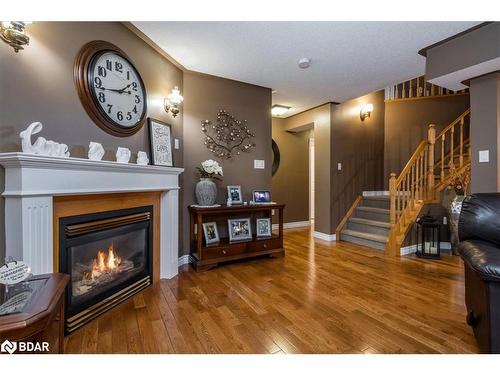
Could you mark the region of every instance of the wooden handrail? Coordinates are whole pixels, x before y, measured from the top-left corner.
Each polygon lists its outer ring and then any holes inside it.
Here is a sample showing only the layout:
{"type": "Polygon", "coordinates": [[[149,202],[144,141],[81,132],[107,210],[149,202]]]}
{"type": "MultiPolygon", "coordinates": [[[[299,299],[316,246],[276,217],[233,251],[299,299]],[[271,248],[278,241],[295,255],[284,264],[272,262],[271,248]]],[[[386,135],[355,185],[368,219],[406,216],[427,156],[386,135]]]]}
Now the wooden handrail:
{"type": "Polygon", "coordinates": [[[456,119],[442,130],[436,137],[438,139],[444,134],[450,130],[450,129],[456,125],[464,118],[468,115],[470,114],[470,108],[469,108],[456,119]]]}
{"type": "Polygon", "coordinates": [[[361,195],[357,196],[357,197],[348,211],[344,216],[341,221],[338,225],[336,229],[336,238],[338,242],[340,239],[341,233],[348,220],[354,213],[354,212],[361,202],[362,198],[362,196],[361,195]]]}

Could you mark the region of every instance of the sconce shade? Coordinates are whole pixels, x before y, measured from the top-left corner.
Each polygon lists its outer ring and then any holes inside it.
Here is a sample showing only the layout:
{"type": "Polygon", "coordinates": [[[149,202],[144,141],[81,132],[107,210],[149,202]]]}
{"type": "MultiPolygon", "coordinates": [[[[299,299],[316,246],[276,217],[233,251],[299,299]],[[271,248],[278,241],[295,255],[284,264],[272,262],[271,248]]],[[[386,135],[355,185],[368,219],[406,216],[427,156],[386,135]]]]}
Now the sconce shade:
{"type": "Polygon", "coordinates": [[[176,117],[179,112],[180,112],[179,107],[182,103],[184,99],[182,95],[181,96],[180,91],[177,86],[175,86],[171,93],[165,98],[164,103],[164,107],[166,112],[170,112],[174,118],[175,117],[176,117]]]}
{"type": "Polygon", "coordinates": [[[20,50],[24,49],[23,46],[29,44],[29,37],[25,34],[25,26],[31,22],[13,21],[5,21],[0,24],[0,38],[12,47],[16,53],[20,50]]]}
{"type": "Polygon", "coordinates": [[[363,105],[360,111],[360,117],[363,122],[366,119],[364,118],[370,117],[371,113],[373,110],[373,104],[369,103],[363,105]]]}

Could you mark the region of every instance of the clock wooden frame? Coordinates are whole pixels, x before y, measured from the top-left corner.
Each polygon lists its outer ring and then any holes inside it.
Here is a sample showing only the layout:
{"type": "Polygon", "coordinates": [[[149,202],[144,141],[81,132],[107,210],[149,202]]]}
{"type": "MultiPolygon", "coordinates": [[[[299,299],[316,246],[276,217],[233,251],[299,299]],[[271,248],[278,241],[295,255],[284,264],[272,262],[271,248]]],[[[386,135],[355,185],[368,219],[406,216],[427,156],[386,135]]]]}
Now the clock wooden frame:
{"type": "Polygon", "coordinates": [[[105,41],[95,40],[84,45],[79,52],[76,58],[73,71],[75,85],[81,102],[87,113],[96,124],[104,131],[115,136],[122,137],[128,137],[138,132],[144,125],[146,120],[147,106],[146,89],[141,77],[137,69],[128,56],[119,48],[113,44],[105,41]],[[101,108],[96,102],[92,94],[91,87],[92,83],[89,80],[90,75],[89,69],[94,56],[105,51],[113,52],[129,62],[137,72],[137,76],[140,83],[145,94],[143,111],[140,119],[133,127],[124,127],[112,121],[106,116],[102,112],[101,108]]]}

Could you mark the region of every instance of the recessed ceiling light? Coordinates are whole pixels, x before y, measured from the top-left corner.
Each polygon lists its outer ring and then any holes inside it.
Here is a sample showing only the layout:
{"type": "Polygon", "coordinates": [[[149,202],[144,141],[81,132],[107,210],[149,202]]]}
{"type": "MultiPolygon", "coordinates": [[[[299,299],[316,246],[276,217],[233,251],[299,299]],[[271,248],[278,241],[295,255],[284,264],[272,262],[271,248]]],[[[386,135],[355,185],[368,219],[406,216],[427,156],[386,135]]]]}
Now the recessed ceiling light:
{"type": "Polygon", "coordinates": [[[272,106],[272,111],[271,109],[272,116],[274,116],[279,117],[284,115],[291,107],[282,105],[278,105],[276,104],[272,106]]]}
{"type": "Polygon", "coordinates": [[[304,69],[305,69],[309,68],[311,63],[311,59],[309,58],[301,58],[298,62],[298,64],[299,68],[304,69]]]}

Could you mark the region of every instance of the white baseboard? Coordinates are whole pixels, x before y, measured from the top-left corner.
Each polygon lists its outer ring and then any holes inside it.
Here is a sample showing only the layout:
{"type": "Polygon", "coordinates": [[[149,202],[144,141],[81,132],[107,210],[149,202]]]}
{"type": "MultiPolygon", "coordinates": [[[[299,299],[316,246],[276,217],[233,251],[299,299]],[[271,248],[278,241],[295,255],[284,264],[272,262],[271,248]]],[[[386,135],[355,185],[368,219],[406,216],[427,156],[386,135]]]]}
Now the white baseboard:
{"type": "Polygon", "coordinates": [[[331,242],[336,241],[336,234],[328,234],[316,231],[314,231],[313,236],[313,237],[326,241],[331,242]]]}
{"type": "Polygon", "coordinates": [[[390,194],[389,191],[363,191],[362,194],[363,197],[376,196],[385,196],[390,194]]]}
{"type": "MultiPolygon", "coordinates": [[[[415,243],[414,245],[404,246],[406,247],[401,247],[400,251],[400,255],[402,256],[416,253],[417,249],[417,245],[415,243]]],[[[449,242],[441,242],[440,245],[441,250],[451,250],[451,243],[449,242]]]]}
{"type": "MultiPolygon", "coordinates": [[[[310,221],[301,221],[297,222],[292,222],[284,223],[283,226],[284,229],[299,228],[305,227],[309,227],[310,225],[310,221]]],[[[279,227],[279,225],[277,224],[273,224],[272,227],[273,230],[277,230],[279,227]]]]}
{"type": "Polygon", "coordinates": [[[190,255],[188,254],[189,255],[184,255],[178,258],[178,265],[179,267],[186,264],[192,263],[192,260],[190,255]]]}

